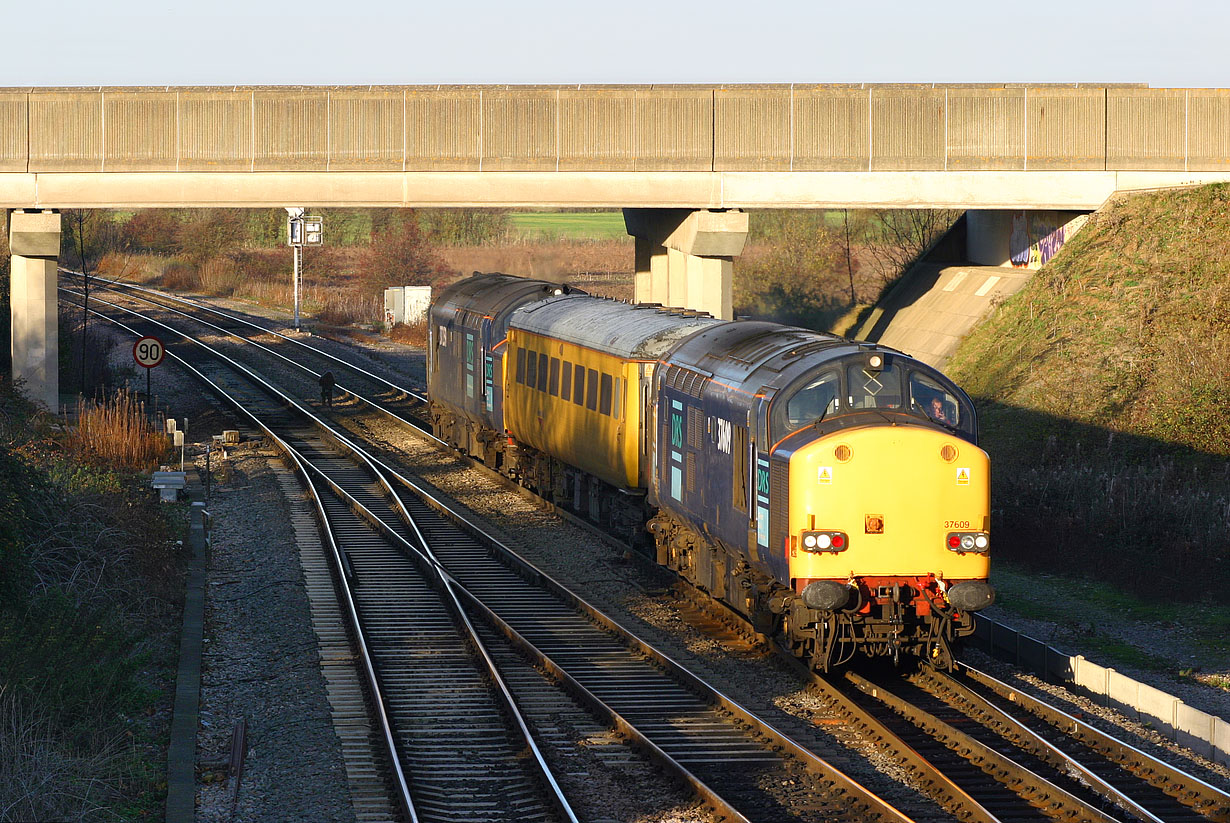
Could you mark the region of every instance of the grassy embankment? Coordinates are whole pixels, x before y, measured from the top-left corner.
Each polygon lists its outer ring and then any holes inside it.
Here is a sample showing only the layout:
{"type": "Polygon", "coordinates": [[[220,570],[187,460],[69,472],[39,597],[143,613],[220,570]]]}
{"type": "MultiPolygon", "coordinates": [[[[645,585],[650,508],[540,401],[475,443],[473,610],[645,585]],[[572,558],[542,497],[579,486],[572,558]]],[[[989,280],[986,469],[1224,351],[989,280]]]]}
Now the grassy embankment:
{"type": "Polygon", "coordinates": [[[1230,414],[1230,187],[1222,185],[1120,197],[1106,207],[1022,290],[965,339],[947,370],[980,404],[983,444],[994,460],[993,497],[997,558],[1021,569],[1057,576],[1041,585],[1004,575],[1013,599],[1039,616],[1062,620],[1072,617],[1047,611],[1046,588],[1059,585],[1112,609],[1135,611],[1159,621],[1189,621],[1197,611],[1214,638],[1230,626],[1230,414]],[[1109,582],[1114,590],[1100,589],[1086,580],[1109,582]]]}
{"type": "Polygon", "coordinates": [[[81,408],[78,427],[67,434],[50,418],[18,398],[7,384],[0,387],[0,818],[19,820],[109,820],[161,817],[165,787],[166,741],[175,667],[183,578],[186,513],[182,505],[160,506],[137,469],[148,470],[166,452],[166,439],[149,428],[142,410],[123,396],[105,405],[81,408]]]}

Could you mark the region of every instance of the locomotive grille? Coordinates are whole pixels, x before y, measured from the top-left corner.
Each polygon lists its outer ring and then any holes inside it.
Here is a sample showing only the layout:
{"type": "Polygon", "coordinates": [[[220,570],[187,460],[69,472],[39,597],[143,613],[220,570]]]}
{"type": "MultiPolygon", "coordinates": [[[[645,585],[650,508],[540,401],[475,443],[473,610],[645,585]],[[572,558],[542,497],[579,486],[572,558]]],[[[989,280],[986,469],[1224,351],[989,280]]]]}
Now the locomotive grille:
{"type": "Polygon", "coordinates": [[[689,447],[699,450],[703,448],[703,439],[704,417],[701,409],[693,406],[688,406],[687,437],[689,447]]]}
{"type": "Polygon", "coordinates": [[[770,487],[771,491],[770,512],[770,547],[783,547],[788,528],[789,490],[789,472],[788,463],[780,461],[773,461],[770,468],[770,487]]]}
{"type": "Polygon", "coordinates": [[[695,490],[696,462],[696,456],[693,452],[686,455],[686,488],[689,493],[695,490]]]}

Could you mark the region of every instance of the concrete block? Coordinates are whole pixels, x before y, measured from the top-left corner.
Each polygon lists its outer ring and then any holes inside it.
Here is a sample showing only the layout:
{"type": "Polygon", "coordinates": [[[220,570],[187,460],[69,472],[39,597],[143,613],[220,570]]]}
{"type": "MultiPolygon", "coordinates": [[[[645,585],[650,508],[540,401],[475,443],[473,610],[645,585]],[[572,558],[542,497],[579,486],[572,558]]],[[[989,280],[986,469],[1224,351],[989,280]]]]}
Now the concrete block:
{"type": "Polygon", "coordinates": [[[1072,682],[1074,675],[1074,669],[1073,658],[1067,654],[1048,646],[1045,677],[1050,682],[1072,682]]]}
{"type": "Polygon", "coordinates": [[[1019,664],[1036,673],[1041,673],[1045,671],[1047,652],[1048,648],[1044,643],[1026,635],[1019,635],[1018,648],[1019,664]]]}
{"type": "Polygon", "coordinates": [[[223,430],[223,442],[227,444],[238,444],[240,441],[239,430],[223,430]]]}
{"type": "Polygon", "coordinates": [[[103,135],[102,94],[97,91],[63,92],[33,92],[29,98],[29,172],[98,172],[103,170],[103,135]]]}
{"type": "Polygon", "coordinates": [[[403,167],[405,151],[404,94],[403,90],[364,90],[346,89],[329,92],[329,170],[382,171],[400,171],[403,167]]]}
{"type": "Polygon", "coordinates": [[[1107,672],[1106,689],[1108,704],[1114,707],[1131,717],[1135,717],[1137,713],[1139,682],[1112,669],[1107,672]]]}
{"type": "Polygon", "coordinates": [[[10,215],[9,226],[9,240],[11,254],[24,257],[57,258],[60,250],[61,216],[58,212],[44,211],[37,212],[15,211],[10,215]]]}
{"type": "Polygon", "coordinates": [[[1180,702],[1175,711],[1175,741],[1205,756],[1213,756],[1214,723],[1214,717],[1204,712],[1180,702]]]}
{"type": "Polygon", "coordinates": [[[27,169],[29,128],[28,124],[27,95],[23,93],[0,93],[0,171],[25,173],[27,169]]]}
{"type": "Polygon", "coordinates": [[[996,624],[993,631],[992,644],[993,653],[1014,663],[1017,659],[1017,646],[1019,639],[1019,634],[1013,628],[1000,624],[996,624]]]}
{"type": "Polygon", "coordinates": [[[1107,691],[1107,679],[1109,670],[1078,655],[1074,659],[1073,683],[1078,686],[1087,690],[1095,695],[1104,696],[1107,691]]]}
{"type": "Polygon", "coordinates": [[[1164,728],[1169,732],[1173,730],[1176,710],[1181,701],[1172,695],[1143,683],[1138,685],[1136,704],[1140,719],[1145,720],[1164,728]]]}
{"type": "Polygon", "coordinates": [[[143,92],[129,91],[122,94],[106,94],[104,101],[104,171],[175,171],[177,167],[177,97],[175,92],[143,92]]]}
{"type": "Polygon", "coordinates": [[[1221,171],[1230,168],[1230,89],[1191,89],[1186,91],[1188,124],[1187,155],[1189,170],[1221,171]]]}
{"type": "Polygon", "coordinates": [[[1220,718],[1214,718],[1213,725],[1213,743],[1214,749],[1212,759],[1218,763],[1230,765],[1230,723],[1220,718]]]}
{"type": "Polygon", "coordinates": [[[793,102],[794,144],[792,169],[796,171],[866,171],[869,167],[870,145],[869,135],[870,121],[869,116],[871,90],[840,87],[820,87],[808,88],[795,86],[793,102]]]}
{"type": "Polygon", "coordinates": [[[283,90],[271,91],[260,90],[253,93],[253,152],[253,171],[322,171],[328,168],[329,125],[328,120],[328,94],[322,90],[300,91],[283,90]]]}
{"type": "Polygon", "coordinates": [[[250,171],[252,167],[252,91],[187,90],[178,92],[179,172],[200,171],[250,171]]]}

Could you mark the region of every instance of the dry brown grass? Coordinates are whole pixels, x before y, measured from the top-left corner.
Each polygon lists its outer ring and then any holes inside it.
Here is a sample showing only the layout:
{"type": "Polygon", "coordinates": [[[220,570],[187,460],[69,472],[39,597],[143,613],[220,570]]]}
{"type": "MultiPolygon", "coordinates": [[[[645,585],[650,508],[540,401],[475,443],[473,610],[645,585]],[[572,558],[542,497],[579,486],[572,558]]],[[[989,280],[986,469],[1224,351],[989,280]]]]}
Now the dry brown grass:
{"type": "Polygon", "coordinates": [[[447,247],[439,250],[439,254],[450,267],[465,276],[475,271],[504,273],[559,282],[578,278],[593,273],[623,273],[631,277],[635,265],[632,239],[595,242],[574,242],[560,241],[536,244],[521,243],[486,246],[447,247]]]}
{"type": "Polygon", "coordinates": [[[82,755],[58,740],[47,717],[0,687],[0,820],[77,820],[114,819],[113,810],[107,807],[118,796],[116,767],[118,759],[118,745],[113,743],[92,754],[82,755]]]}
{"type": "Polygon", "coordinates": [[[425,320],[412,324],[395,324],[389,332],[389,338],[395,342],[418,347],[425,348],[427,344],[427,324],[425,320]]]}
{"type": "Polygon", "coordinates": [[[78,404],[78,425],[72,436],[73,445],[99,457],[114,466],[134,471],[145,471],[156,464],[167,451],[167,438],[154,429],[146,416],[144,403],[137,401],[128,392],[121,392],[111,398],[98,401],[80,400],[78,404]]]}

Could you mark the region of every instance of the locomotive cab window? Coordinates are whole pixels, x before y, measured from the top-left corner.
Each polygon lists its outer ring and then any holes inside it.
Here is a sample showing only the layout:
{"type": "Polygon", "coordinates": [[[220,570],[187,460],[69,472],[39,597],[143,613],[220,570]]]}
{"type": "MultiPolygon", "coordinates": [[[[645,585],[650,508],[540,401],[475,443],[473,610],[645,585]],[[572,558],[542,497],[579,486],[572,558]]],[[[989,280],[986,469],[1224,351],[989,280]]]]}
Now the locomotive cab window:
{"type": "Polygon", "coordinates": [[[848,367],[847,376],[849,395],[848,401],[850,410],[869,409],[900,409],[902,405],[901,373],[896,363],[889,361],[879,371],[872,369],[864,362],[857,362],[848,367]]]}
{"type": "Polygon", "coordinates": [[[839,404],[839,379],[837,371],[830,371],[810,380],[786,400],[786,430],[793,431],[834,412],[839,404]]]}
{"type": "Polygon", "coordinates": [[[908,382],[910,407],[912,413],[925,417],[934,422],[972,434],[972,415],[959,398],[951,389],[932,377],[919,371],[911,371],[908,382]]]}

